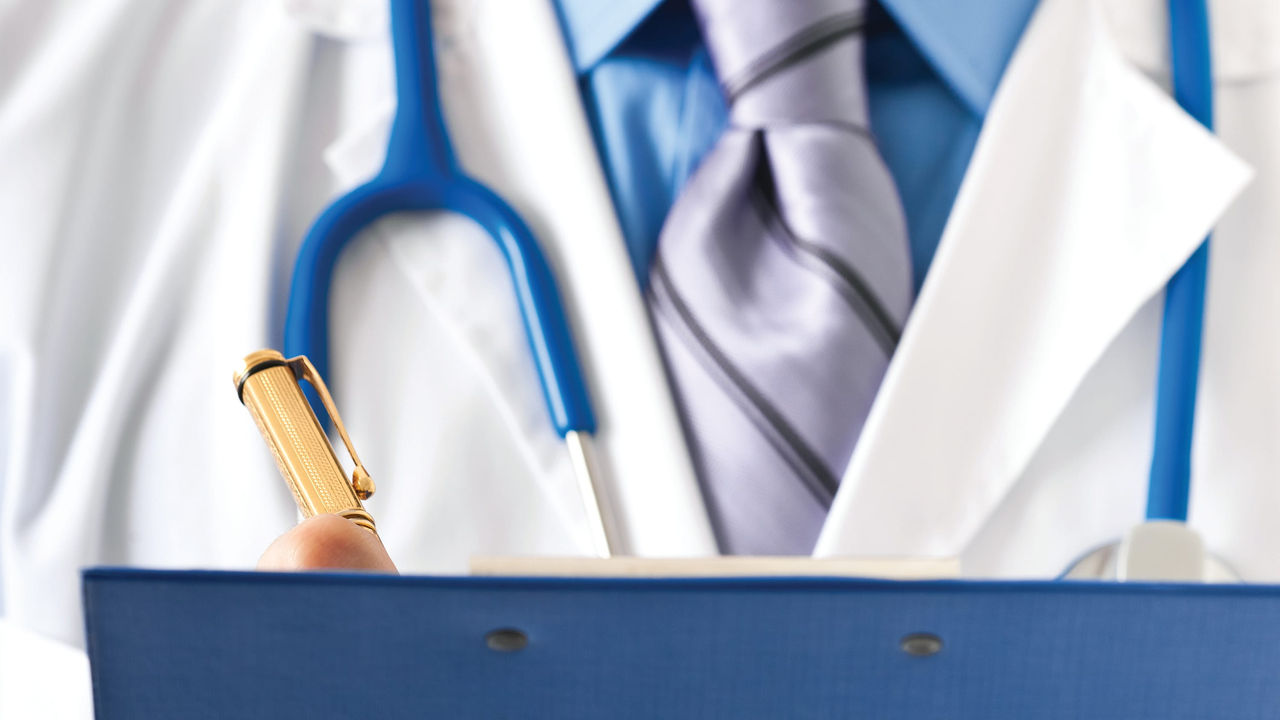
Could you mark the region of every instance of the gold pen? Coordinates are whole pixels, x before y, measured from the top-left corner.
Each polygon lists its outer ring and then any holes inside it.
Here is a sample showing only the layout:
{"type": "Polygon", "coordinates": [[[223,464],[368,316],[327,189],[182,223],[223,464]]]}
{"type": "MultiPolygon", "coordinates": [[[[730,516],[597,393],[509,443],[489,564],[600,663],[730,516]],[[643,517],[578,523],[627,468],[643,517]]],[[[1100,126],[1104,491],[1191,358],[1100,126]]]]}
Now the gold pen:
{"type": "Polygon", "coordinates": [[[374,521],[360,501],[372,495],[375,488],[372,479],[361,463],[334,405],[331,395],[315,368],[304,355],[288,359],[275,350],[261,350],[246,356],[243,366],[233,377],[240,399],[252,416],[274,456],[278,466],[304,516],[308,518],[318,514],[338,514],[377,535],[374,521]],[[299,385],[298,380],[306,380],[316,389],[354,464],[352,479],[348,480],[338,461],[334,450],[299,385]]]}

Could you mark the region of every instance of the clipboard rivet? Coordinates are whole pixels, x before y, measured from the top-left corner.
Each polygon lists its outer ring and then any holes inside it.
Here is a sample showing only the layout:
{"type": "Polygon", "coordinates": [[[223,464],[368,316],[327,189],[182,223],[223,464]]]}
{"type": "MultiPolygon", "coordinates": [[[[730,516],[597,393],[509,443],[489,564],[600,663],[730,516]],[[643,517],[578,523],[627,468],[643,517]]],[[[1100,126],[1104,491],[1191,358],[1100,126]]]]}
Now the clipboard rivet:
{"type": "Polygon", "coordinates": [[[527,634],[517,629],[511,628],[501,628],[488,632],[485,637],[486,645],[492,650],[500,652],[513,652],[521,650],[527,646],[528,642],[527,634]]]}
{"type": "Polygon", "coordinates": [[[943,643],[940,637],[931,633],[912,633],[902,637],[900,644],[901,650],[909,655],[917,657],[926,657],[934,655],[941,651],[943,643]]]}

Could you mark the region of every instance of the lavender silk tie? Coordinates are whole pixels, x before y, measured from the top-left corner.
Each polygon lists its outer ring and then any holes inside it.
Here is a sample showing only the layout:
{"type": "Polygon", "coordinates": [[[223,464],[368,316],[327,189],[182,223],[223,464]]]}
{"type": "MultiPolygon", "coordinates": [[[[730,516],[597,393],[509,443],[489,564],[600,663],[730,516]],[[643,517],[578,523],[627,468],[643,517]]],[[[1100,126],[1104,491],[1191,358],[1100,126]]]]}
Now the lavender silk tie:
{"type": "Polygon", "coordinates": [[[892,181],[869,134],[862,64],[864,0],[693,0],[730,106],[730,126],[691,178],[665,222],[652,272],[649,300],[711,516],[723,551],[736,554],[809,554],[866,417],[912,301],[909,253],[903,217],[892,181]]]}

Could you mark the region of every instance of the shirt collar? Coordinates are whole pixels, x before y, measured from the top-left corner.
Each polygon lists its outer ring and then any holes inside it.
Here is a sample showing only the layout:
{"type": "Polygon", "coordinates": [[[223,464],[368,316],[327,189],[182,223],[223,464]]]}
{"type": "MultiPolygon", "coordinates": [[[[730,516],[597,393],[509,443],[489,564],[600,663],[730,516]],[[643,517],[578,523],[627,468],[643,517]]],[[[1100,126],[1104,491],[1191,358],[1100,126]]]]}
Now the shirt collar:
{"type": "Polygon", "coordinates": [[[664,0],[609,0],[605,2],[598,0],[556,0],[556,2],[570,55],[577,73],[589,71],[633,32],[664,0]]]}
{"type": "Polygon", "coordinates": [[[973,10],[978,5],[950,0],[878,0],[898,23],[939,76],[976,116],[984,116],[1009,60],[1037,4],[1037,0],[991,0],[981,3],[981,13],[973,10]]]}
{"type": "MultiPolygon", "coordinates": [[[[940,77],[974,114],[984,115],[1007,62],[1038,0],[988,0],[982,4],[982,12],[973,12],[973,3],[959,3],[954,0],[878,0],[902,28],[940,77]]],[[[622,42],[665,0],[556,0],[571,56],[578,72],[588,71],[622,42]]]]}

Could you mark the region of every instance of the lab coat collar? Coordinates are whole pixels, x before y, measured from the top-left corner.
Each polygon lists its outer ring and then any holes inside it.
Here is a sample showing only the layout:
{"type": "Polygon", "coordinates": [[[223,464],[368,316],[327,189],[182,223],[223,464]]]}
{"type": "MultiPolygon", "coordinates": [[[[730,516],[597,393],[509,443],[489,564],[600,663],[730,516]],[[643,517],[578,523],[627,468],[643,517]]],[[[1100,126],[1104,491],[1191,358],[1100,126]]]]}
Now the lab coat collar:
{"type": "MultiPolygon", "coordinates": [[[[1245,82],[1272,75],[1280,68],[1280,46],[1274,40],[1280,33],[1280,4],[1270,0],[1210,0],[1209,7],[1213,76],[1219,82],[1245,82]]],[[[1169,62],[1168,15],[1168,0],[1111,0],[1103,4],[1106,18],[1126,57],[1151,76],[1167,81],[1169,62]]]]}
{"type": "Polygon", "coordinates": [[[1140,306],[1161,290],[1249,179],[1249,169],[1122,55],[1095,0],[1044,0],[1023,39],[996,94],[934,262],[843,481],[817,549],[819,554],[959,555],[1016,482],[1087,372],[1140,306]]]}
{"type": "Polygon", "coordinates": [[[385,35],[389,19],[389,8],[386,0],[279,0],[287,14],[319,34],[339,40],[363,40],[380,38],[385,35]]]}

